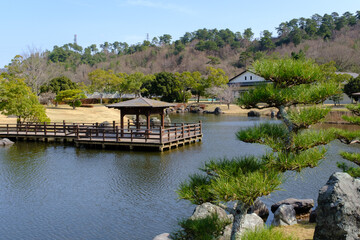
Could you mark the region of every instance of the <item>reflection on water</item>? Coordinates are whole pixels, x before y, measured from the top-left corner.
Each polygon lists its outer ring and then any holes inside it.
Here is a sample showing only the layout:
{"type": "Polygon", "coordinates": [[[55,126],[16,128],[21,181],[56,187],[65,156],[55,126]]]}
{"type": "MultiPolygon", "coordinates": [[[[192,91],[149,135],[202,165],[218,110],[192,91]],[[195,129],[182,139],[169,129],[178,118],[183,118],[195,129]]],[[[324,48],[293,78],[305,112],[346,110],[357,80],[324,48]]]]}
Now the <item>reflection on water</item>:
{"type": "MultiPolygon", "coordinates": [[[[215,116],[186,114],[172,117],[174,122],[186,122],[203,121],[204,138],[202,142],[163,152],[140,152],[79,148],[57,144],[33,142],[19,142],[9,148],[0,148],[0,234],[2,239],[151,239],[159,233],[172,231],[176,227],[178,218],[188,217],[192,213],[194,206],[187,201],[179,201],[175,191],[181,182],[188,178],[189,174],[197,172],[209,158],[217,158],[251,154],[260,155],[267,151],[263,145],[244,143],[236,140],[235,133],[238,129],[252,126],[256,123],[269,120],[228,115],[215,116]]],[[[318,168],[306,169],[300,174],[287,173],[288,181],[281,187],[286,191],[280,191],[263,200],[269,205],[284,198],[292,197],[316,199],[319,189],[336,169],[336,162],[341,160],[338,154],[339,149],[359,151],[358,146],[347,146],[335,141],[328,146],[329,151],[326,158],[318,168]]]]}

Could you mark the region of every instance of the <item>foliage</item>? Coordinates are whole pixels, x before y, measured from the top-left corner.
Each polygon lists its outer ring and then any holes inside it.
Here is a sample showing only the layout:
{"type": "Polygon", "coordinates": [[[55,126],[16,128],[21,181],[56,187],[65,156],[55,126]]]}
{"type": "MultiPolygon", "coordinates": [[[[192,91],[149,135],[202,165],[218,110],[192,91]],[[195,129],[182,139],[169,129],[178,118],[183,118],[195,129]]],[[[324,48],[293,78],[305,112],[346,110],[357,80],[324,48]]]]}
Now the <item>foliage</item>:
{"type": "Polygon", "coordinates": [[[242,237],[240,238],[243,240],[265,240],[263,239],[270,240],[293,240],[298,239],[293,237],[284,235],[285,234],[275,228],[272,227],[268,228],[261,228],[257,229],[254,231],[246,231],[242,237]]]}
{"type": "Polygon", "coordinates": [[[267,195],[278,188],[281,183],[281,175],[277,172],[267,169],[263,161],[257,161],[256,157],[236,157],[232,159],[225,158],[219,161],[213,160],[205,164],[204,168],[200,170],[207,175],[194,174],[190,176],[190,180],[185,182],[180,185],[178,192],[180,198],[189,200],[195,204],[200,204],[207,202],[218,203],[222,201],[241,201],[250,207],[258,197],[267,195]]]}
{"type": "Polygon", "coordinates": [[[224,229],[231,221],[225,221],[220,219],[216,213],[201,219],[193,219],[195,220],[189,219],[180,221],[179,224],[182,228],[182,229],[175,232],[171,233],[170,238],[174,240],[210,240],[217,239],[222,233],[224,229]]]}
{"type": "Polygon", "coordinates": [[[45,112],[45,108],[40,104],[37,97],[25,83],[23,79],[16,78],[11,76],[7,74],[0,74],[0,109],[1,113],[8,116],[13,115],[17,116],[18,123],[19,122],[29,121],[34,122],[49,122],[50,120],[47,116],[45,112]]]}
{"type": "Polygon", "coordinates": [[[73,90],[68,90],[60,91],[57,95],[55,99],[56,102],[62,102],[62,101],[67,103],[75,109],[77,107],[81,106],[81,102],[80,99],[86,98],[86,97],[82,90],[78,89],[71,89],[73,90]]]}
{"type": "MultiPolygon", "coordinates": [[[[345,159],[352,162],[358,166],[356,167],[352,167],[345,163],[338,163],[338,167],[342,169],[345,172],[349,173],[351,176],[356,177],[360,177],[360,154],[358,153],[346,152],[340,152],[340,155],[345,159]]],[[[360,131],[351,131],[338,129],[334,129],[335,133],[340,141],[346,144],[359,143],[360,135],[360,131]]],[[[347,105],[347,108],[355,115],[353,116],[343,116],[343,119],[353,124],[360,125],[360,104],[355,104],[357,105],[347,105]]]]}
{"type": "Polygon", "coordinates": [[[67,77],[63,76],[59,77],[57,77],[52,79],[47,85],[42,85],[40,88],[40,93],[42,93],[51,92],[56,94],[61,91],[65,90],[74,89],[78,89],[77,84],[67,77]]]}
{"type": "Polygon", "coordinates": [[[182,94],[180,81],[176,78],[175,74],[167,72],[161,72],[154,75],[154,79],[149,79],[145,84],[146,89],[147,87],[147,92],[143,92],[145,96],[161,96],[161,100],[163,101],[172,102],[176,101],[177,102],[182,102],[183,98],[182,94]]]}
{"type": "Polygon", "coordinates": [[[344,90],[345,94],[347,94],[349,98],[353,98],[356,102],[357,100],[358,102],[359,96],[354,96],[351,94],[355,93],[359,93],[360,91],[360,76],[356,77],[358,78],[353,78],[348,81],[349,82],[344,85],[344,90]]]}

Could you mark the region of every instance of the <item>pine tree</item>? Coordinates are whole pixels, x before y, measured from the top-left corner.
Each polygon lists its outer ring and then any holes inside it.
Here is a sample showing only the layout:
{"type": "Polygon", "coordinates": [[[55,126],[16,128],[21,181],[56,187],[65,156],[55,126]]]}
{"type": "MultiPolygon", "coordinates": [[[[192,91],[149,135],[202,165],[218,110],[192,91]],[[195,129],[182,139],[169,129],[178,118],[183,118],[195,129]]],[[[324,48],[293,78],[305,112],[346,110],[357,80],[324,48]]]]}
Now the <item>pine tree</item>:
{"type": "Polygon", "coordinates": [[[191,175],[189,180],[180,185],[178,192],[180,198],[189,200],[196,205],[205,202],[212,202],[224,208],[234,216],[231,240],[242,232],[242,227],[247,211],[258,197],[265,196],[278,189],[283,180],[282,173],[289,170],[298,171],[307,167],[315,167],[324,156],[327,150],[319,145],[326,144],[335,138],[333,131],[314,131],[307,129],[312,125],[317,123],[323,119],[330,109],[315,106],[341,90],[339,84],[331,79],[332,74],[328,74],[311,60],[285,58],[277,60],[263,60],[254,62],[252,71],[271,81],[243,94],[237,103],[244,109],[256,108],[260,109],[267,108],[278,108],[283,123],[265,123],[238,132],[237,136],[239,140],[250,143],[259,143],[269,146],[273,151],[260,157],[249,156],[230,159],[212,160],[205,164],[204,168],[200,169],[204,174],[191,175]],[[227,207],[230,201],[236,203],[231,207],[227,207]]]}

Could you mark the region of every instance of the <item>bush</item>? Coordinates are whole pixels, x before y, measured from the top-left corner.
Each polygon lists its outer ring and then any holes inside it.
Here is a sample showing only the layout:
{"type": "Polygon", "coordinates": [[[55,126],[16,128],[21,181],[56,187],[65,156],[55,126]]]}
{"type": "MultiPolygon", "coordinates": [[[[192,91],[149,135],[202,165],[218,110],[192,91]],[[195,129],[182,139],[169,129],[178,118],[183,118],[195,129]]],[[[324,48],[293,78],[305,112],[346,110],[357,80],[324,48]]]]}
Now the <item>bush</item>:
{"type": "Polygon", "coordinates": [[[212,215],[202,219],[198,219],[194,220],[188,219],[180,221],[179,224],[182,228],[181,230],[174,232],[170,234],[170,238],[174,240],[210,240],[215,239],[220,236],[227,225],[231,223],[231,221],[224,221],[220,219],[216,213],[212,214],[212,215]]]}
{"type": "Polygon", "coordinates": [[[249,231],[245,232],[243,236],[242,235],[241,240],[265,240],[263,239],[270,240],[293,240],[298,239],[290,236],[287,236],[283,233],[279,231],[274,228],[270,227],[271,228],[266,228],[258,229],[255,231],[249,231]]]}

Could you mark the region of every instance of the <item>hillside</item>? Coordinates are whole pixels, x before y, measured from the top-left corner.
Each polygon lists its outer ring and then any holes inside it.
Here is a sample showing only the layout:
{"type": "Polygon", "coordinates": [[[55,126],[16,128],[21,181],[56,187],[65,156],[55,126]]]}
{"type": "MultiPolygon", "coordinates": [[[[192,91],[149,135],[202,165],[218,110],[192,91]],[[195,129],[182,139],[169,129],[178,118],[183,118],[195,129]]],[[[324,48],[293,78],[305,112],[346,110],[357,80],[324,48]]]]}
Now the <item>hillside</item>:
{"type": "Polygon", "coordinates": [[[274,57],[285,56],[305,57],[314,59],[319,64],[334,61],[337,71],[360,73],[360,10],[355,14],[347,12],[342,15],[336,13],[326,14],[322,16],[315,14],[309,18],[292,19],[287,22],[280,23],[276,29],[278,36],[267,30],[263,31],[260,39],[253,39],[254,34],[250,27],[241,32],[233,32],[228,29],[200,29],[193,32],[187,32],[180,39],[173,41],[171,36],[167,34],[134,45],[130,45],[124,42],[105,43],[98,46],[94,44],[85,48],[79,46],[76,42],[66,44],[60,47],[55,45],[53,50],[44,52],[30,51],[27,56],[16,56],[7,71],[16,71],[23,66],[24,76],[32,76],[37,86],[48,82],[52,78],[64,75],[76,82],[89,83],[88,73],[96,69],[113,70],[116,74],[121,72],[128,73],[141,72],[145,74],[151,74],[164,71],[169,72],[197,71],[204,73],[207,66],[211,66],[223,69],[230,79],[251,65],[252,61],[268,56],[274,57]]]}

